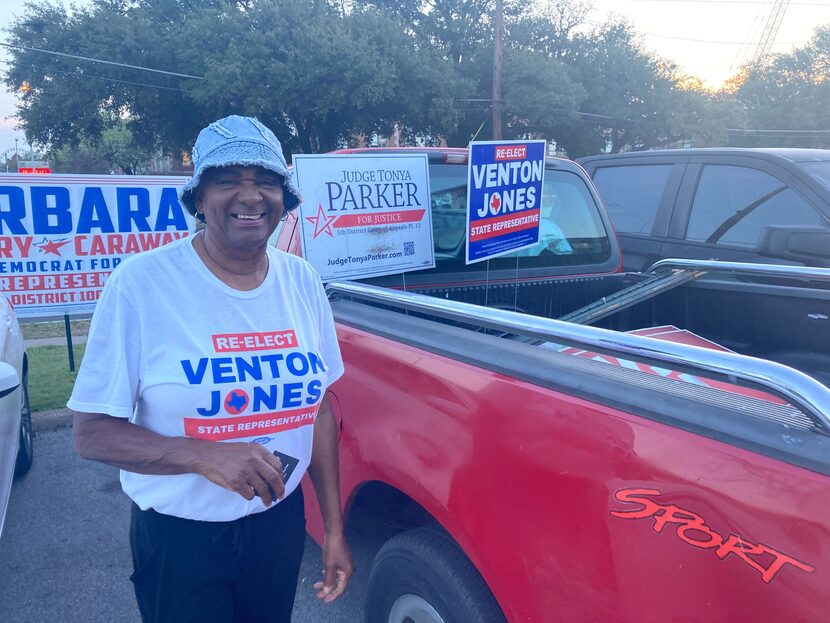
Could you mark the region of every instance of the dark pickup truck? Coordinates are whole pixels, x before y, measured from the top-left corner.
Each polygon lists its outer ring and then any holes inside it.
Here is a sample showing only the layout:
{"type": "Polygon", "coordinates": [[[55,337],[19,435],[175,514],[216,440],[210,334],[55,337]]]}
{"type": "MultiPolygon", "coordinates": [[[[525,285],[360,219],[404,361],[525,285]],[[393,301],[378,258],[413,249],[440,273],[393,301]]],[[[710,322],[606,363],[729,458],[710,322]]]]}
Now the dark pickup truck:
{"type": "Polygon", "coordinates": [[[715,259],[730,261],[830,266],[830,150],[804,149],[742,149],[708,148],[636,152],[585,157],[578,160],[591,176],[610,215],[621,244],[626,270],[643,270],[661,258],[715,259]]]}

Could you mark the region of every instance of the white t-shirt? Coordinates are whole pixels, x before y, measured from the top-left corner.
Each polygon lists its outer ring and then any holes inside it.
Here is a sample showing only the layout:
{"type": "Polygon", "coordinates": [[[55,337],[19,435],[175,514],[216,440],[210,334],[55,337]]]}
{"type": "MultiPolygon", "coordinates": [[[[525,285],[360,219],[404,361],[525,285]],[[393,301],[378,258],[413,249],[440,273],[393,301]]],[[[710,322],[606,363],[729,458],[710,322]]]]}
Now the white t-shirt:
{"type": "MultiPolygon", "coordinates": [[[[129,418],[132,422],[166,436],[187,436],[218,441],[251,441],[283,454],[283,464],[297,462],[286,484],[286,495],[297,487],[310,462],[314,417],[327,387],[344,372],[330,307],[318,274],[304,259],[268,247],[269,270],[263,283],[253,291],[239,291],[229,287],[209,271],[193,248],[190,237],[128,259],[109,277],[92,319],[84,358],[68,405],[72,410],[129,418]]],[[[251,502],[197,474],[169,475],[143,475],[121,470],[121,486],[140,508],[189,519],[228,521],[266,509],[257,496],[251,502]]]]}

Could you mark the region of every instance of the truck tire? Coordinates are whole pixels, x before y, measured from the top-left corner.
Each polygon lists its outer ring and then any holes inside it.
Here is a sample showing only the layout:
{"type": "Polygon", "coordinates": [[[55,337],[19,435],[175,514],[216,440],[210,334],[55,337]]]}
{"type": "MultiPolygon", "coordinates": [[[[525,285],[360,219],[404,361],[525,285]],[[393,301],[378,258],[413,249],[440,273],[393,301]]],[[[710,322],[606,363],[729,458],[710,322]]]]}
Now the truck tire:
{"type": "Polygon", "coordinates": [[[480,575],[461,550],[449,537],[428,528],[418,528],[397,535],[385,543],[376,555],[369,577],[364,623],[506,623],[505,618],[492,594],[480,575]]]}

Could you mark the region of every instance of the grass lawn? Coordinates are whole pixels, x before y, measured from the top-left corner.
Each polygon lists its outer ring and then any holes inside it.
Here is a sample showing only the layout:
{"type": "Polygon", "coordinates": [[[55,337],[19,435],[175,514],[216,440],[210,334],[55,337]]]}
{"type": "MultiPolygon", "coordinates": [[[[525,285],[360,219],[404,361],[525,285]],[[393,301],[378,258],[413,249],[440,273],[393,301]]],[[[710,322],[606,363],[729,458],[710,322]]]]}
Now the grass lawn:
{"type": "MultiPolygon", "coordinates": [[[[32,339],[52,337],[65,337],[65,325],[64,321],[50,321],[46,322],[20,322],[22,336],[26,339],[32,339]]],[[[79,320],[70,320],[70,325],[73,337],[88,335],[90,319],[81,319],[79,320]]]]}
{"type": "Polygon", "coordinates": [[[77,371],[80,365],[85,349],[85,344],[74,345],[75,372],[70,372],[68,354],[66,346],[42,346],[27,349],[29,364],[29,377],[28,382],[30,405],[32,411],[50,410],[65,407],[73,386],[77,371]]]}

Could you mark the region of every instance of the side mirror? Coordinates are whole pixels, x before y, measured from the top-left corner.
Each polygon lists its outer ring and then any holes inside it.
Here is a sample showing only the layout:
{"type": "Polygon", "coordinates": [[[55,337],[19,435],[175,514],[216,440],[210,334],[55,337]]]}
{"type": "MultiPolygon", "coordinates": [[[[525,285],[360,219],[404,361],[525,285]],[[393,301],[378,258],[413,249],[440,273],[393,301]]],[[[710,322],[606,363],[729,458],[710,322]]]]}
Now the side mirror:
{"type": "Polygon", "coordinates": [[[812,266],[830,266],[830,229],[819,226],[808,227],[794,226],[767,226],[763,233],[758,248],[758,252],[763,255],[796,261],[812,266]]]}

